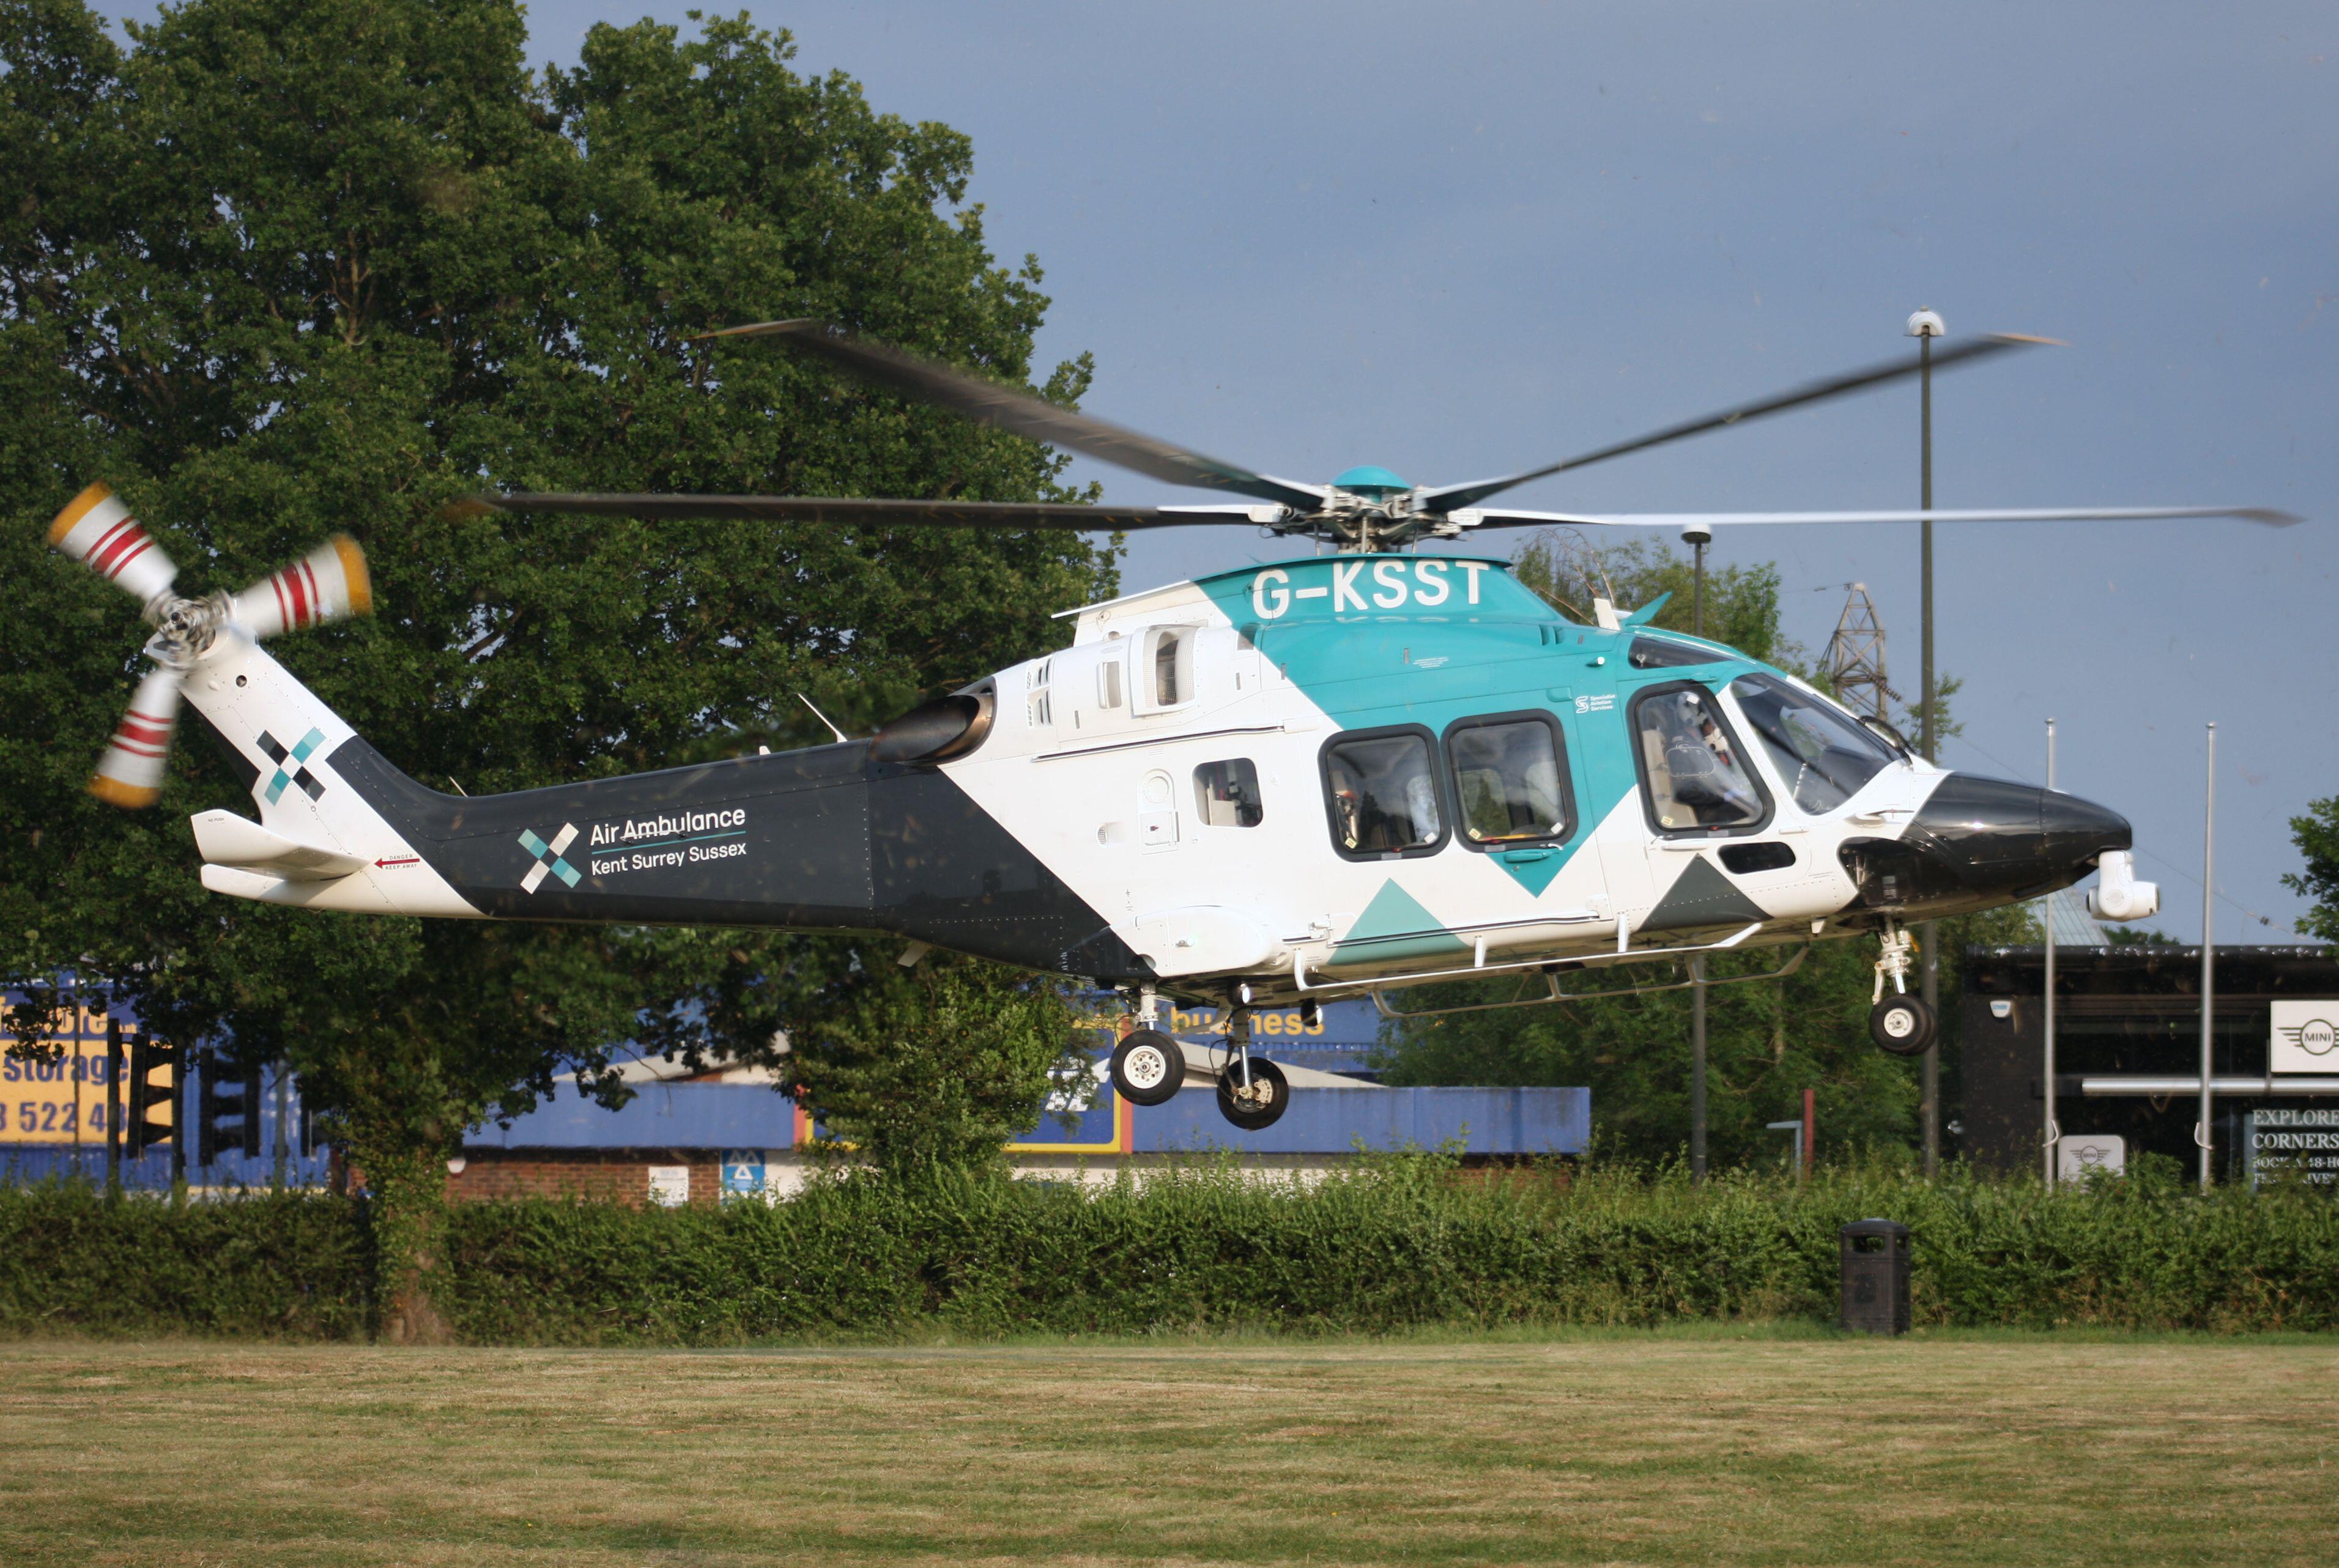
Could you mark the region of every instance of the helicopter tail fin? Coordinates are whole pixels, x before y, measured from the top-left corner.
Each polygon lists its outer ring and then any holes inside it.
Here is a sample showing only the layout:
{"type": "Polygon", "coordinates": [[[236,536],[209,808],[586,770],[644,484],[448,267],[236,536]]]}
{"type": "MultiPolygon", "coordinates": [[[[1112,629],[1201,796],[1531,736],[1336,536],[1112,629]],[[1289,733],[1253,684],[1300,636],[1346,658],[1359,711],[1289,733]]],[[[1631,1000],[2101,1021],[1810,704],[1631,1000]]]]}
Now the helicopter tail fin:
{"type": "MultiPolygon", "coordinates": [[[[478,918],[482,912],[454,890],[370,801],[339,773],[332,761],[356,736],[353,728],[247,636],[229,626],[186,673],[183,695],[218,741],[252,794],[258,821],[224,811],[204,812],[191,819],[203,858],[202,884],[215,892],[266,902],[357,912],[478,918]]],[[[380,754],[359,740],[358,748],[377,763],[380,754]]]]}

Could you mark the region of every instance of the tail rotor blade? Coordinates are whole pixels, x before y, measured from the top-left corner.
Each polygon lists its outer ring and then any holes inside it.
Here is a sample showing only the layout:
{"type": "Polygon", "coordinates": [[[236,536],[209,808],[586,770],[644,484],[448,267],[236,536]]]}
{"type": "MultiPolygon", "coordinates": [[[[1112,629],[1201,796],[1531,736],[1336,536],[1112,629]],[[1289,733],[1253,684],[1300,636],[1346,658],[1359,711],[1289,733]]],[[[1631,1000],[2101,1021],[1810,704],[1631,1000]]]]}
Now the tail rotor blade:
{"type": "Polygon", "coordinates": [[[88,786],[91,794],[113,805],[132,809],[151,805],[158,799],[181,702],[182,671],[163,666],[151,671],[139,684],[129,708],[101,758],[88,786]]]}
{"type": "Polygon", "coordinates": [[[232,615],[259,638],[371,612],[370,579],[361,548],[346,535],[337,535],[306,557],[277,571],[232,597],[232,615]]]}
{"type": "Polygon", "coordinates": [[[177,568],[106,485],[101,482],[90,485],[55,517],[47,537],[49,544],[149,605],[169,593],[177,568]]]}

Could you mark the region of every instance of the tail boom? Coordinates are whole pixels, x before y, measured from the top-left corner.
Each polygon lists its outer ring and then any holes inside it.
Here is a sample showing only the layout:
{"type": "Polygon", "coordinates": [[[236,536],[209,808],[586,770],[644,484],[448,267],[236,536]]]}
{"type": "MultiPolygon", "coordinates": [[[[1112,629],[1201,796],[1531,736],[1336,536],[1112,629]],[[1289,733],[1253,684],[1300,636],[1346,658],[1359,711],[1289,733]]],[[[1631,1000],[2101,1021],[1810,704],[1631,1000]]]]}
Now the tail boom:
{"type": "Polygon", "coordinates": [[[1120,980],[1150,978],[1150,971],[1091,906],[940,769],[876,761],[863,741],[495,795],[468,796],[427,789],[397,768],[246,636],[223,636],[188,674],[186,697],[246,769],[260,822],[215,812],[196,820],[206,887],[222,894],[311,909],[461,918],[883,932],[1029,968],[1120,980]]]}

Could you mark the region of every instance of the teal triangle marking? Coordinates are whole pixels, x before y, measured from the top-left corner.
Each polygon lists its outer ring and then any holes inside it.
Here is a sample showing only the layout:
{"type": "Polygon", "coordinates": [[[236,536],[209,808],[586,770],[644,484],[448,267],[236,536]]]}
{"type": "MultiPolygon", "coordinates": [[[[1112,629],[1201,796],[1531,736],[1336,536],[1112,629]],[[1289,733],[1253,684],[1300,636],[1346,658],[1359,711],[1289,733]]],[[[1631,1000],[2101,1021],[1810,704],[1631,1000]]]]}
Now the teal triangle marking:
{"type": "Polygon", "coordinates": [[[1336,945],[1331,960],[1334,963],[1464,954],[1473,950],[1396,883],[1387,881],[1347,934],[1336,945]]]}

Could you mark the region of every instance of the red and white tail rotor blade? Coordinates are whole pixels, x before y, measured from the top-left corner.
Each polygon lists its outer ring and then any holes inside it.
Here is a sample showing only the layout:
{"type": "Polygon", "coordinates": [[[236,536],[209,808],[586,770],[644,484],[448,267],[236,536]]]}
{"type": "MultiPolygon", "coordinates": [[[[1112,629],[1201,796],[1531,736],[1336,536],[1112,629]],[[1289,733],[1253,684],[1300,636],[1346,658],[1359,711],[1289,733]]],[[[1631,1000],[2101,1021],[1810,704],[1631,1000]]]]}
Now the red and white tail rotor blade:
{"type": "Polygon", "coordinates": [[[57,515],[48,535],[50,544],[149,605],[169,593],[176,574],[175,566],[103,482],[90,485],[57,515]]]}
{"type": "Polygon", "coordinates": [[[303,558],[276,571],[232,597],[232,615],[259,638],[371,612],[370,580],[363,554],[353,539],[339,534],[303,558]]]}
{"type": "Polygon", "coordinates": [[[102,756],[88,786],[94,795],[114,805],[132,809],[150,805],[158,798],[180,707],[183,672],[166,666],[152,670],[139,684],[129,708],[102,756]]]}

